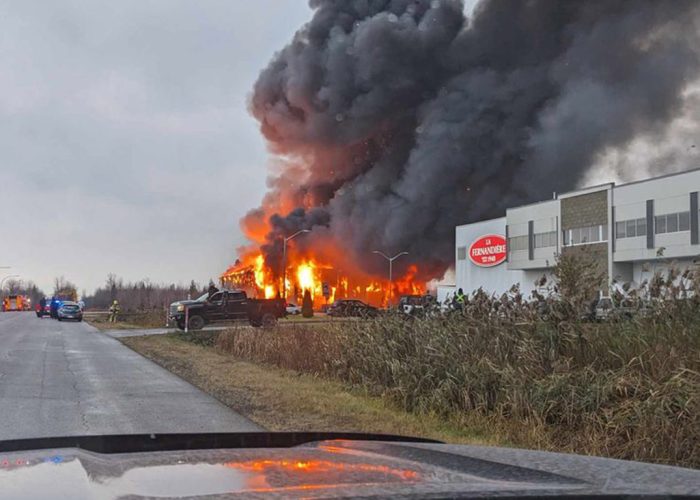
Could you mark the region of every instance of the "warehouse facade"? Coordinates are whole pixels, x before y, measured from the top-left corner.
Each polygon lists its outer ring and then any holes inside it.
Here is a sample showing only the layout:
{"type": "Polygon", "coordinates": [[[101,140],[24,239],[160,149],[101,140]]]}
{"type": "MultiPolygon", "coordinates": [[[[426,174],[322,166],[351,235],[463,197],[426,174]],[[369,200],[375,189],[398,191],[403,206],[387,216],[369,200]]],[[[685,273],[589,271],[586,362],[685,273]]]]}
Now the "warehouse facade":
{"type": "MultiPolygon", "coordinates": [[[[573,252],[585,252],[597,262],[606,277],[609,287],[619,286],[624,282],[636,287],[653,275],[673,266],[683,269],[696,265],[700,256],[698,192],[700,188],[700,169],[620,185],[610,183],[552,196],[551,200],[507,209],[504,217],[456,227],[455,286],[469,292],[482,288],[489,293],[502,294],[518,283],[526,295],[541,287],[537,284],[543,276],[550,276],[558,255],[573,252]]],[[[604,295],[610,290],[600,290],[604,295]]]]}

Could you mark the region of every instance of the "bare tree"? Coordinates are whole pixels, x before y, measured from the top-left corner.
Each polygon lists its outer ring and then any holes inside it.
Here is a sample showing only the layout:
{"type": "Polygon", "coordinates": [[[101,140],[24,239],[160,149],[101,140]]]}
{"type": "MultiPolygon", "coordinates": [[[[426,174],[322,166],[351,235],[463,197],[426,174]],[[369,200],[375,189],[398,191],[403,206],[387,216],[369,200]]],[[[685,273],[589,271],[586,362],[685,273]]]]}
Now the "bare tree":
{"type": "Polygon", "coordinates": [[[3,287],[4,289],[0,291],[0,295],[23,295],[27,296],[31,299],[32,303],[36,303],[41,300],[41,298],[45,296],[44,292],[34,283],[32,281],[12,280],[8,280],[3,287]]]}
{"type": "Polygon", "coordinates": [[[62,298],[68,300],[77,300],[78,294],[77,290],[77,286],[68,280],[63,276],[61,276],[54,279],[54,296],[62,298]]]}

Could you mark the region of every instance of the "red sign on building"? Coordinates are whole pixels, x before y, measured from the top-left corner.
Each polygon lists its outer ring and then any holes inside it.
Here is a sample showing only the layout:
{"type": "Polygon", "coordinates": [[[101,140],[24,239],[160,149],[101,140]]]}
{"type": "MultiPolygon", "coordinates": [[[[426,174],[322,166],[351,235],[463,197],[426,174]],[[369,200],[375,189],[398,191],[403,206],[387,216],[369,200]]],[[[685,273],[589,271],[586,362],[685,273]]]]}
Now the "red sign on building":
{"type": "Polygon", "coordinates": [[[481,237],[472,243],[469,249],[469,258],[475,265],[483,267],[491,267],[496,266],[504,262],[507,257],[507,246],[505,237],[500,235],[487,235],[481,237]]]}

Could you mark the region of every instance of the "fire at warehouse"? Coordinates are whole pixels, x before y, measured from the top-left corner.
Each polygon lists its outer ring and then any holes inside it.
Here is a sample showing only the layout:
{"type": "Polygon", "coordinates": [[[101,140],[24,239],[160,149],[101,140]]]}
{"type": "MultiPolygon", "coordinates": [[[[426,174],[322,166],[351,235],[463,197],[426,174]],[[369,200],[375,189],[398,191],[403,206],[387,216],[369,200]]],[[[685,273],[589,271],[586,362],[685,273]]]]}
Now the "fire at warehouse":
{"type": "MultiPolygon", "coordinates": [[[[366,1],[312,0],[314,15],[259,75],[249,105],[273,156],[266,197],[240,221],[250,245],[238,250],[238,261],[221,276],[224,284],[250,290],[260,297],[299,297],[309,289],[317,306],[341,298],[357,298],[379,305],[396,295],[424,293],[429,280],[439,280],[454,263],[455,227],[503,215],[507,209],[551,197],[552,192],[570,192],[588,182],[591,169],[613,173],[620,180],[633,180],[646,173],[663,174],[688,168],[681,156],[670,153],[653,165],[639,165],[629,147],[637,142],[673,144],[669,131],[699,95],[690,88],[698,75],[696,11],[700,6],[696,1],[482,1],[469,16],[461,0],[366,1]],[[390,256],[407,253],[390,264],[378,251],[390,256]]],[[[503,260],[495,255],[483,256],[491,266],[503,260]]]]}
{"type": "Polygon", "coordinates": [[[291,300],[300,301],[304,291],[309,290],[315,307],[319,308],[341,298],[359,299],[371,304],[385,306],[392,297],[407,294],[415,295],[425,293],[425,287],[416,281],[417,266],[409,266],[405,275],[391,281],[391,285],[384,279],[359,272],[349,273],[331,265],[317,262],[313,258],[293,255],[292,259],[287,266],[287,276],[278,276],[268,271],[263,255],[259,254],[249,263],[238,262],[224,273],[221,278],[223,284],[230,288],[241,289],[260,297],[273,298],[283,295],[291,300]]]}

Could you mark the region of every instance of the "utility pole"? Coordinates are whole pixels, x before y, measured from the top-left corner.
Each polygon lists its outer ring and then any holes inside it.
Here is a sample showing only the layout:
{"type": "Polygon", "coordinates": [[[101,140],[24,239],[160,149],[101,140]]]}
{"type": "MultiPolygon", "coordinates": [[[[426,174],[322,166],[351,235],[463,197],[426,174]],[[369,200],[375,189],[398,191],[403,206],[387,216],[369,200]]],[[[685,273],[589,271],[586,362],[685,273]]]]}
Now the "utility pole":
{"type": "Polygon", "coordinates": [[[294,238],[299,235],[303,233],[310,233],[311,231],[307,229],[303,229],[299,231],[288,237],[283,238],[283,278],[282,289],[283,287],[282,296],[286,303],[287,294],[286,289],[286,280],[287,258],[287,243],[294,238]]]}
{"type": "Polygon", "coordinates": [[[393,297],[393,262],[400,257],[404,255],[409,255],[409,252],[401,252],[394,256],[390,257],[384,253],[376,250],[372,252],[379,255],[380,255],[388,261],[389,265],[389,294],[388,305],[391,305],[391,300],[393,297]]]}

